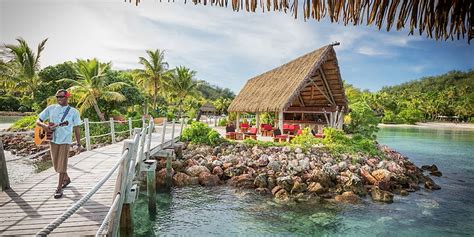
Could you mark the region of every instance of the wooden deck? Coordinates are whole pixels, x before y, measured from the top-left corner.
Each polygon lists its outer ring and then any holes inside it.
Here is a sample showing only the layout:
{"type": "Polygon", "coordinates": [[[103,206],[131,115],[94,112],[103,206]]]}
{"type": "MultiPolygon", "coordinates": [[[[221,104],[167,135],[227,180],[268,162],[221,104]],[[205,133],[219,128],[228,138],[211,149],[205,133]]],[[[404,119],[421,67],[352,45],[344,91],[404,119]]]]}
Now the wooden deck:
{"type": "MultiPolygon", "coordinates": [[[[28,178],[20,184],[15,184],[5,192],[0,192],[0,235],[34,235],[44,227],[59,216],[74,203],[84,196],[113,166],[121,156],[123,141],[90,151],[84,152],[70,158],[68,164],[68,173],[72,181],[70,185],[65,189],[62,199],[53,199],[58,177],[53,168],[34,175],[28,178]]],[[[101,189],[74,214],[50,234],[53,236],[60,236],[95,235],[111,205],[117,172],[103,185],[101,189]]],[[[151,147],[153,149],[161,144],[161,126],[157,132],[153,133],[151,147]]],[[[166,140],[171,140],[171,124],[168,124],[166,140]]],[[[180,126],[176,123],[175,132],[175,137],[179,135],[180,126]]],[[[9,169],[9,173],[16,172],[9,169]]]]}

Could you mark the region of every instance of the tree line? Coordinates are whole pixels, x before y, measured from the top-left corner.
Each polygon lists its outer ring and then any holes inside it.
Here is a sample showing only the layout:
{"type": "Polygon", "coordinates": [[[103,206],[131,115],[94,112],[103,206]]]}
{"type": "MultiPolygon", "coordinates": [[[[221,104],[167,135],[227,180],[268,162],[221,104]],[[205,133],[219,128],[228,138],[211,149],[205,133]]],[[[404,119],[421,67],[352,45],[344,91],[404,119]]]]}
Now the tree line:
{"type": "Polygon", "coordinates": [[[109,117],[117,115],[139,115],[143,113],[150,114],[155,117],[195,116],[200,106],[207,102],[214,104],[218,113],[227,113],[227,108],[235,95],[231,90],[214,86],[202,80],[196,78],[197,72],[184,66],[170,68],[163,50],[146,50],[146,55],[137,59],[143,68],[124,70],[113,70],[111,62],[100,62],[97,58],[87,59],[78,59],[74,62],[69,61],[41,68],[40,63],[41,55],[46,46],[47,39],[43,40],[34,51],[23,38],[16,38],[16,44],[4,44],[0,49],[0,111],[32,111],[39,112],[48,105],[55,102],[54,95],[57,90],[63,88],[71,92],[70,104],[77,107],[83,116],[104,121],[109,117]]]}
{"type": "Polygon", "coordinates": [[[451,71],[442,75],[427,77],[403,83],[399,85],[383,87],[381,90],[373,93],[367,90],[363,91],[349,84],[345,83],[345,92],[350,104],[351,105],[362,102],[367,104],[381,120],[382,123],[398,123],[413,124],[417,122],[428,121],[433,121],[441,119],[450,118],[455,121],[474,122],[474,70],[463,71],[451,71]]]}

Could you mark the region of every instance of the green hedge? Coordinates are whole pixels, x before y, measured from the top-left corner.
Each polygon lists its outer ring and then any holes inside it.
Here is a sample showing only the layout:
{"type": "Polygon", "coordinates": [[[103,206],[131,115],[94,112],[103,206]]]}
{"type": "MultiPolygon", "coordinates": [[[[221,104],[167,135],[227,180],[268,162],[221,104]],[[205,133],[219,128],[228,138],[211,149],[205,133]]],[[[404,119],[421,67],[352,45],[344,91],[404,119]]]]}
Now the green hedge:
{"type": "Polygon", "coordinates": [[[214,130],[208,126],[208,125],[201,122],[192,122],[192,123],[189,127],[184,129],[182,135],[181,140],[197,144],[217,145],[223,142],[224,140],[217,131],[214,130]]]}

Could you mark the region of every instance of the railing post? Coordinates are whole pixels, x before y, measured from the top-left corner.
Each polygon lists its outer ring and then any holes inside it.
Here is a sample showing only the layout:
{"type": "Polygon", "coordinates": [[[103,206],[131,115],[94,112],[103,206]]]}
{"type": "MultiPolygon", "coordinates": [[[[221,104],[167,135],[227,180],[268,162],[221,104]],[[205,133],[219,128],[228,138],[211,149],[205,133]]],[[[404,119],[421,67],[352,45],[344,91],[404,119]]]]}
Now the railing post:
{"type": "Polygon", "coordinates": [[[90,131],[89,126],[89,119],[87,118],[85,118],[84,121],[85,134],[86,146],[87,151],[90,151],[91,149],[90,131]]]}
{"type": "Polygon", "coordinates": [[[146,171],[147,175],[147,186],[148,206],[149,214],[154,215],[156,214],[156,178],[155,173],[157,164],[157,160],[146,160],[144,163],[145,167],[144,171],[146,171]]]}
{"type": "Polygon", "coordinates": [[[172,122],[172,133],[171,138],[172,136],[171,140],[172,138],[171,144],[174,145],[174,141],[175,127],[175,119],[173,119],[172,122]]]}
{"type": "MultiPolygon", "coordinates": [[[[121,162],[118,175],[117,176],[117,180],[115,185],[114,196],[113,198],[114,200],[116,195],[120,195],[120,201],[118,206],[116,212],[112,214],[109,224],[109,232],[113,236],[117,236],[117,232],[119,229],[119,224],[122,223],[122,216],[127,217],[128,214],[125,213],[122,215],[122,206],[124,202],[126,193],[128,188],[128,175],[131,158],[133,155],[134,142],[130,140],[125,140],[122,153],[128,150],[128,153],[124,160],[121,162]]],[[[128,208],[129,212],[132,209],[128,208]]],[[[131,216],[131,213],[129,213],[129,216],[131,216]]],[[[120,229],[123,227],[121,225],[120,229]]]]}
{"type": "Polygon", "coordinates": [[[145,126],[146,119],[144,114],[142,117],[142,128],[146,127],[145,126]]]}
{"type": "Polygon", "coordinates": [[[167,122],[167,118],[164,118],[163,125],[162,135],[161,140],[161,145],[163,145],[165,141],[166,132],[167,122]]]}
{"type": "Polygon", "coordinates": [[[3,143],[0,139],[0,181],[1,191],[3,191],[10,188],[8,173],[7,166],[5,158],[3,143]]]}
{"type": "Polygon", "coordinates": [[[181,138],[182,134],[182,133],[185,121],[185,118],[181,118],[181,122],[180,135],[181,138]]]}
{"type": "Polygon", "coordinates": [[[110,118],[110,124],[111,138],[111,142],[114,143],[116,142],[115,137],[114,121],[114,119],[112,118],[110,118]]]}
{"type": "Polygon", "coordinates": [[[128,119],[128,123],[129,127],[130,137],[134,136],[133,135],[133,128],[132,119],[130,116],[128,119]]]}
{"type": "Polygon", "coordinates": [[[150,156],[150,152],[152,136],[152,133],[154,129],[154,124],[153,117],[150,117],[148,132],[148,139],[147,139],[148,141],[146,151],[147,151],[146,159],[147,161],[150,156]]]}

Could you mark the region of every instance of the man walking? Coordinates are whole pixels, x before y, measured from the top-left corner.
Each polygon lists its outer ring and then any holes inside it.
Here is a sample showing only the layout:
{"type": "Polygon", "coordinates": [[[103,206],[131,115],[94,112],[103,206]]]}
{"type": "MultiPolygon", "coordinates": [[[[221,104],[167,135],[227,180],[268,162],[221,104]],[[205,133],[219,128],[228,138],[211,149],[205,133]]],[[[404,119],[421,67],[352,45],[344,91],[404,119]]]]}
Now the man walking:
{"type": "Polygon", "coordinates": [[[67,167],[69,150],[72,143],[72,134],[74,129],[77,148],[79,151],[81,146],[80,141],[80,131],[79,126],[81,122],[78,110],[71,107],[68,103],[68,98],[70,97],[70,93],[63,89],[59,89],[56,94],[57,103],[49,106],[39,114],[39,117],[36,124],[44,129],[47,133],[52,131],[52,138],[50,142],[50,150],[53,167],[58,174],[59,172],[59,178],[57,188],[53,198],[61,198],[63,194],[62,189],[66,187],[71,181],[67,173],[67,167]],[[49,122],[45,123],[46,119],[49,122]]]}

